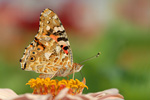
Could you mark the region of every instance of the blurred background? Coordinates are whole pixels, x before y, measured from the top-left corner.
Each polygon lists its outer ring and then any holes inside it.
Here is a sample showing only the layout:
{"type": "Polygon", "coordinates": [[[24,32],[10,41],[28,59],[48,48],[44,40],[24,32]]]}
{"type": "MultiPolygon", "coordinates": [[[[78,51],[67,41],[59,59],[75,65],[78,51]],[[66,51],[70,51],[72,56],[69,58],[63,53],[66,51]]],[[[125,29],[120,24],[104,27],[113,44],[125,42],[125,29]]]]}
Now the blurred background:
{"type": "MultiPolygon", "coordinates": [[[[18,94],[24,94],[22,93],[32,92],[32,89],[28,86],[25,85],[29,79],[38,77],[39,74],[33,72],[29,72],[21,70],[19,60],[23,55],[24,50],[34,38],[38,30],[39,22],[39,18],[40,14],[43,9],[48,8],[52,9],[59,17],[65,28],[68,35],[73,53],[74,58],[74,62],[78,63],[92,56],[96,55],[99,51],[102,53],[98,58],[85,62],[82,71],[83,75],[87,81],[88,90],[84,89],[84,93],[96,92],[111,88],[118,88],[126,100],[150,100],[150,34],[150,0],[83,0],[18,0],[0,0],[0,88],[9,88],[13,90],[18,94]]],[[[82,76],[79,72],[74,75],[81,81],[82,80],[82,76]]],[[[61,77],[56,79],[62,79],[61,77]]]]}

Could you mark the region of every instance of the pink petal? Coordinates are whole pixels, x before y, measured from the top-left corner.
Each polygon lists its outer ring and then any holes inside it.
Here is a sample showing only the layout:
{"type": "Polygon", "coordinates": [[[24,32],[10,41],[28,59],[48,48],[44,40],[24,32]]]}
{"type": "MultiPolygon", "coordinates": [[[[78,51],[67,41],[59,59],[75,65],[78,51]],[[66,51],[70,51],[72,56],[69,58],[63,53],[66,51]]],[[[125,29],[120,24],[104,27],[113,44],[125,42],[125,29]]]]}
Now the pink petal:
{"type": "Polygon", "coordinates": [[[8,100],[52,100],[52,95],[37,95],[28,93],[26,94],[21,95],[16,98],[12,98],[8,100]]]}
{"type": "Polygon", "coordinates": [[[17,97],[18,96],[13,90],[9,89],[0,89],[0,99],[3,99],[17,97]]]}
{"type": "Polygon", "coordinates": [[[59,94],[57,95],[55,99],[58,100],[66,96],[69,90],[70,89],[66,88],[62,90],[61,90],[59,94]]]}
{"type": "Polygon", "coordinates": [[[67,93],[69,89],[66,88],[64,89],[56,96],[55,100],[61,100],[59,99],[65,100],[63,99],[68,100],[73,100],[71,99],[76,100],[124,100],[124,97],[121,95],[120,95],[118,90],[116,89],[111,89],[105,90],[101,92],[93,93],[83,94],[73,95],[67,94],[67,93]]]}
{"type": "Polygon", "coordinates": [[[21,95],[17,95],[13,90],[9,89],[0,89],[0,100],[52,100],[52,95],[36,95],[28,93],[26,94],[21,95]]]}
{"type": "MultiPolygon", "coordinates": [[[[59,99],[65,100],[63,99],[68,100],[73,100],[71,99],[76,100],[124,100],[124,97],[121,95],[120,95],[118,90],[116,89],[109,89],[101,92],[93,93],[84,94],[72,95],[68,94],[68,90],[70,89],[66,88],[61,91],[60,92],[55,98],[54,100],[61,100],[59,99]]],[[[52,100],[52,95],[48,94],[50,95],[39,95],[29,94],[29,93],[21,95],[17,95],[15,92],[10,89],[0,89],[0,100],[4,99],[7,100],[5,99],[10,100],[52,100]]]]}
{"type": "Polygon", "coordinates": [[[101,92],[93,93],[86,94],[87,97],[87,95],[98,98],[98,100],[124,100],[124,98],[121,94],[120,96],[118,89],[107,89],[109,90],[105,90],[101,92]]]}
{"type": "Polygon", "coordinates": [[[94,97],[102,97],[106,95],[115,95],[119,93],[120,92],[116,89],[109,89],[107,90],[102,91],[100,92],[94,93],[90,93],[86,94],[94,97]]]}

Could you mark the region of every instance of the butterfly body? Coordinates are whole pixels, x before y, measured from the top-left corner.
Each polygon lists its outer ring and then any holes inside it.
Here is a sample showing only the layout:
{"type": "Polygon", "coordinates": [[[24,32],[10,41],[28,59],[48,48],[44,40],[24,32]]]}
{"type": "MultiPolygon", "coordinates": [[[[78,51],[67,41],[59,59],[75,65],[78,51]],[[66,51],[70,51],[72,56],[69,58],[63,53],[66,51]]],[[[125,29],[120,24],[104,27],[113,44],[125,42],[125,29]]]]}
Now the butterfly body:
{"type": "Polygon", "coordinates": [[[39,30],[33,41],[30,44],[25,50],[24,54],[20,61],[21,63],[21,68],[24,70],[30,71],[34,71],[42,74],[42,77],[47,77],[47,76],[51,78],[55,76],[62,76],[64,77],[74,72],[73,71],[77,72],[82,69],[82,65],[78,64],[73,62],[72,49],[71,51],[70,45],[68,40],[67,35],[64,28],[57,15],[51,10],[47,8],[41,13],[40,19],[39,30]]]}

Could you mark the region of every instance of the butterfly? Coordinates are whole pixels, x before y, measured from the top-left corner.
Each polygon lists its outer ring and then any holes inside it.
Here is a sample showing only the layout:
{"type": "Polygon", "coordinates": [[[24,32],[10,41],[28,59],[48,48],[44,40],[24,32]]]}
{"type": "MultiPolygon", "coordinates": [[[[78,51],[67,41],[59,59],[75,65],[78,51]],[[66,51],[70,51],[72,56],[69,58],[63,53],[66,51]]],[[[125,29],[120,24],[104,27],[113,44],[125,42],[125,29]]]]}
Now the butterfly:
{"type": "Polygon", "coordinates": [[[61,22],[58,17],[53,11],[48,8],[47,8],[41,12],[39,24],[39,29],[34,39],[29,45],[29,46],[25,48],[25,51],[22,58],[20,60],[22,70],[30,71],[34,71],[37,73],[41,73],[39,77],[44,78],[48,77],[52,78],[56,76],[63,77],[67,76],[73,73],[78,72],[82,69],[83,65],[78,64],[73,62],[73,56],[69,41],[65,30],[61,22]]]}

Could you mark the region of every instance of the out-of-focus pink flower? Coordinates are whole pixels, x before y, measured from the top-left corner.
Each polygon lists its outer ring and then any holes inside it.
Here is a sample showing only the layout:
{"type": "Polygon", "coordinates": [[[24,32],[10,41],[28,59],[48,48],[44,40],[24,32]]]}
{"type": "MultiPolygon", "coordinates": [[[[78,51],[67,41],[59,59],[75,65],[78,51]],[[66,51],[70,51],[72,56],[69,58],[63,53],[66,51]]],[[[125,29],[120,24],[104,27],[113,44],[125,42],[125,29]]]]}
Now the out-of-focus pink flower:
{"type": "MultiPolygon", "coordinates": [[[[33,30],[38,29],[39,19],[40,10],[38,14],[38,12],[31,9],[30,11],[26,11],[26,9],[22,7],[23,8],[19,8],[19,6],[17,6],[9,2],[5,2],[5,1],[0,3],[0,34],[0,46],[3,48],[11,47],[13,43],[13,46],[16,46],[21,45],[18,43],[22,42],[23,39],[31,33],[33,34],[34,33],[33,30]],[[38,16],[35,15],[37,14],[38,16]],[[33,13],[34,12],[36,13],[33,13]],[[3,42],[4,41],[6,42],[3,42]]],[[[12,47],[14,48],[16,47],[12,47]]]]}
{"type": "Polygon", "coordinates": [[[68,88],[64,88],[64,89],[60,91],[58,95],[57,95],[55,99],[52,98],[52,95],[48,94],[49,95],[37,95],[28,93],[20,95],[17,95],[16,93],[9,89],[0,89],[0,100],[61,100],[59,99],[64,100],[124,100],[124,97],[121,95],[119,93],[117,89],[110,89],[95,93],[81,94],[76,95],[72,95],[68,94],[69,89],[68,88]]]}
{"type": "Polygon", "coordinates": [[[0,8],[0,23],[1,21],[0,25],[8,27],[7,28],[7,29],[11,27],[18,27],[19,30],[19,28],[30,29],[38,29],[39,20],[39,16],[40,10],[38,13],[38,11],[33,9],[25,11],[27,10],[25,8],[21,8],[18,6],[16,6],[8,2],[3,2],[5,3],[1,3],[0,8]]]}

